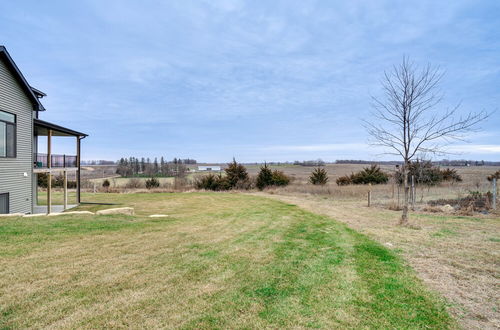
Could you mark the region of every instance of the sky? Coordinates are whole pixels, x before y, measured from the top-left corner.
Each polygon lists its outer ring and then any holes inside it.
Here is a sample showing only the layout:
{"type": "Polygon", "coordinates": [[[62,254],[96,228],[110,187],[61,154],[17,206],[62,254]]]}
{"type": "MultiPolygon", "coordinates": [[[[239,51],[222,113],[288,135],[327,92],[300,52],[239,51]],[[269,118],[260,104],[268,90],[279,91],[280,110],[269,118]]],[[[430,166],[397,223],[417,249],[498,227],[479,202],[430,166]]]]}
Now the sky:
{"type": "MultiPolygon", "coordinates": [[[[445,98],[434,111],[442,112],[460,103],[460,112],[495,111],[466,141],[460,141],[449,147],[453,154],[434,158],[500,160],[500,1],[245,1],[235,0],[127,1],[123,0],[95,1],[12,1],[0,0],[0,44],[5,46],[30,84],[48,94],[42,101],[47,110],[40,118],[89,134],[82,144],[82,158],[114,160],[131,156],[142,157],[193,158],[201,162],[226,162],[234,158],[243,162],[355,159],[378,160],[398,159],[371,145],[362,120],[371,120],[371,96],[380,96],[382,74],[407,56],[418,66],[430,64],[440,67],[445,74],[440,86],[445,98]]],[[[60,137],[54,144],[54,152],[74,154],[74,139],[60,137]]]]}

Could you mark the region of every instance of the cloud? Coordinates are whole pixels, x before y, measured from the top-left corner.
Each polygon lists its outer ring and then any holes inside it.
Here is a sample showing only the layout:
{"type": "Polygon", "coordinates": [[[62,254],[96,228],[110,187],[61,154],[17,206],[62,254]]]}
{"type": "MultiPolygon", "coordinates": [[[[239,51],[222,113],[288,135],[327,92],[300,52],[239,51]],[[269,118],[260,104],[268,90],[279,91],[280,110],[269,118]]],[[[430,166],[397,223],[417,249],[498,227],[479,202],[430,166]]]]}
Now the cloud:
{"type": "Polygon", "coordinates": [[[330,151],[345,151],[358,150],[362,149],[365,150],[368,148],[368,144],[355,143],[340,143],[336,144],[329,144],[307,145],[293,145],[271,146],[261,148],[261,150],[266,151],[274,151],[278,152],[283,151],[290,152],[288,151],[299,152],[307,152],[330,151]]]}
{"type": "MultiPolygon", "coordinates": [[[[414,3],[387,1],[246,1],[242,0],[158,1],[96,0],[39,2],[41,1],[0,2],[0,36],[31,84],[49,94],[43,101],[48,110],[41,117],[91,134],[84,145],[84,159],[103,154],[103,144],[118,158],[123,154],[155,152],[218,161],[230,160],[233,155],[241,155],[249,161],[265,159],[294,159],[324,157],[368,158],[379,151],[363,144],[367,137],[360,120],[366,119],[370,109],[370,96],[381,92],[379,80],[384,71],[400,61],[403,54],[410,55],[417,64],[438,63],[447,71],[442,87],[447,96],[442,105],[443,109],[463,99],[463,111],[492,110],[500,103],[498,88],[500,82],[499,5],[494,1],[478,4],[463,0],[441,3],[431,0],[414,3]]],[[[497,146],[490,143],[500,140],[500,119],[498,115],[483,124],[483,134],[471,135],[471,145],[455,146],[453,150],[498,159],[497,146]]]]}
{"type": "Polygon", "coordinates": [[[469,144],[465,144],[463,145],[454,145],[449,147],[448,149],[450,152],[457,153],[462,153],[483,154],[495,154],[500,155],[500,145],[489,145],[469,144]]]}

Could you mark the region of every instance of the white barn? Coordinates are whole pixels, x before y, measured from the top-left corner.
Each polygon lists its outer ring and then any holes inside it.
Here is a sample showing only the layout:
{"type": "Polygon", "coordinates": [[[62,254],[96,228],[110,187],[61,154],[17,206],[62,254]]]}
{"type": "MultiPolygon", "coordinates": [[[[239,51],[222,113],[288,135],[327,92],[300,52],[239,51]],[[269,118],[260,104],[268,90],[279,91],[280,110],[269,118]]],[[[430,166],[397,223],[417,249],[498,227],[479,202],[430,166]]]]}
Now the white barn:
{"type": "Polygon", "coordinates": [[[214,166],[216,165],[210,166],[212,165],[209,165],[205,166],[198,166],[198,171],[221,171],[221,167],[219,166],[214,166]]]}

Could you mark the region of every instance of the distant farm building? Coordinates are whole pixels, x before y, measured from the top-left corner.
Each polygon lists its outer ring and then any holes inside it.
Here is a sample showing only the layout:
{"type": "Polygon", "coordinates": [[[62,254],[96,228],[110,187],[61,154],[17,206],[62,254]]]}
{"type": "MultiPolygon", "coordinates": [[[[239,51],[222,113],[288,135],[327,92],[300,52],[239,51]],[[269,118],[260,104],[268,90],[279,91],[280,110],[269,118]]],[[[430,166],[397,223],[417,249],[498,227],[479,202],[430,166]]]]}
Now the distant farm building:
{"type": "Polygon", "coordinates": [[[198,166],[198,171],[221,171],[221,167],[219,166],[198,166]]]}

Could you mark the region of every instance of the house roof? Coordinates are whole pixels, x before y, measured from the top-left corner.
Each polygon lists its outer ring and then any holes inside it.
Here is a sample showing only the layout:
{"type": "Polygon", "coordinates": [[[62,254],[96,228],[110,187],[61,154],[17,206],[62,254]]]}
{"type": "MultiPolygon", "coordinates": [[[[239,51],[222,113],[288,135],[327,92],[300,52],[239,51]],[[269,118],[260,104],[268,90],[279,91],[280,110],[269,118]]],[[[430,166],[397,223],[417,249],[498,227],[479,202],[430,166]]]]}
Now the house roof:
{"type": "Polygon", "coordinates": [[[48,95],[43,92],[33,87],[31,87],[31,89],[36,96],[40,98],[47,96],[48,95]]]}
{"type": "Polygon", "coordinates": [[[0,60],[3,60],[6,65],[25,93],[28,98],[29,98],[33,105],[33,110],[38,111],[45,111],[45,109],[41,103],[39,99],[40,98],[47,95],[46,94],[30,86],[13,60],[8,52],[4,46],[0,45],[0,60]]]}
{"type": "Polygon", "coordinates": [[[53,136],[72,136],[79,137],[83,138],[88,136],[87,134],[83,133],[67,128],[48,122],[38,119],[33,119],[35,133],[40,136],[47,136],[49,129],[53,131],[53,136]]]}

